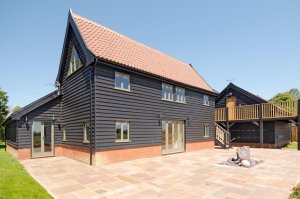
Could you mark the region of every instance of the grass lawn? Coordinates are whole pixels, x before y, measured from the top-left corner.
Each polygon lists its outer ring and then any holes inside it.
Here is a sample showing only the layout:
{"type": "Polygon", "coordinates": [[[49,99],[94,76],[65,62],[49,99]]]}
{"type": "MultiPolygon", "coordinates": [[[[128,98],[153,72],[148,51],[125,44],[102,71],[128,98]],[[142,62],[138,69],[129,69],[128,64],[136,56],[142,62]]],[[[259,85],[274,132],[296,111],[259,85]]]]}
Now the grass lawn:
{"type": "Polygon", "coordinates": [[[297,186],[293,188],[292,193],[289,197],[289,199],[299,199],[300,197],[300,184],[297,185],[297,186]]]}
{"type": "Polygon", "coordinates": [[[297,149],[298,143],[296,142],[291,142],[284,148],[287,149],[297,149]]]}
{"type": "Polygon", "coordinates": [[[33,199],[37,199],[44,198],[42,199],[52,198],[42,186],[31,177],[23,167],[16,159],[12,157],[12,155],[4,150],[4,143],[0,142],[0,199],[20,199],[20,198],[24,199],[28,198],[33,199]]]}

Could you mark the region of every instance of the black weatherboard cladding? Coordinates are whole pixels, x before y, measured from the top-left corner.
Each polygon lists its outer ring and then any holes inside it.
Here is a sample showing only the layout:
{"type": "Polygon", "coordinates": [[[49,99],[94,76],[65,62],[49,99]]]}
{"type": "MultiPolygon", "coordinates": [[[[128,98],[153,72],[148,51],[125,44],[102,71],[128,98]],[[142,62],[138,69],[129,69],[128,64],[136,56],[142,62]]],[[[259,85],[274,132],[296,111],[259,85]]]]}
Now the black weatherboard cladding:
{"type": "Polygon", "coordinates": [[[13,146],[16,147],[17,147],[17,131],[16,126],[17,122],[16,121],[12,121],[7,124],[6,123],[5,132],[7,143],[8,143],[13,146]]]}
{"type": "MultiPolygon", "coordinates": [[[[52,122],[53,117],[54,115],[54,119],[60,120],[61,118],[61,97],[58,97],[39,107],[25,115],[21,117],[21,118],[17,123],[17,132],[18,148],[30,148],[31,146],[32,125],[33,121],[43,121],[52,122]],[[26,116],[27,118],[27,124],[26,121],[26,116]]],[[[55,130],[54,128],[55,133],[54,135],[55,141],[55,145],[61,145],[62,135],[61,131],[58,126],[58,122],[55,122],[55,130]]]]}
{"type": "Polygon", "coordinates": [[[186,104],[164,101],[161,98],[161,93],[162,81],[129,71],[125,72],[130,75],[131,88],[130,92],[114,89],[115,86],[114,81],[115,71],[123,71],[103,63],[99,63],[96,67],[95,96],[96,132],[96,150],[102,150],[118,148],[123,148],[141,146],[161,145],[162,139],[162,130],[158,120],[157,114],[162,114],[163,118],[173,120],[186,120],[189,115],[191,121],[186,126],[186,138],[187,142],[205,141],[214,141],[215,137],[214,118],[214,105],[215,97],[210,96],[210,106],[203,105],[203,92],[193,90],[186,88],[186,104]],[[121,120],[129,121],[130,125],[130,142],[120,143],[115,143],[115,125],[117,120],[121,120]],[[204,124],[210,124],[210,138],[204,138],[204,124]]]}
{"type": "Polygon", "coordinates": [[[219,100],[216,104],[216,108],[219,108],[226,107],[226,100],[230,95],[230,93],[237,98],[236,106],[237,105],[247,105],[256,104],[260,103],[250,98],[246,95],[234,89],[229,89],[227,93],[220,99],[219,100]]]}
{"type": "MultiPolygon", "coordinates": [[[[255,124],[251,122],[247,122],[245,123],[237,123],[230,128],[231,135],[231,139],[234,139],[233,142],[250,143],[259,143],[260,139],[260,127],[255,124]]],[[[275,137],[274,122],[264,122],[264,135],[263,133],[264,139],[264,143],[273,144],[275,143],[275,137]]]]}
{"type": "Polygon", "coordinates": [[[79,43],[74,33],[70,27],[68,35],[66,53],[66,59],[64,64],[62,86],[62,92],[63,96],[62,101],[62,116],[63,124],[66,130],[66,137],[67,141],[63,143],[66,145],[80,146],[84,146],[88,147],[89,145],[83,143],[83,124],[86,122],[90,122],[90,67],[85,66],[86,62],[85,56],[79,43]],[[71,52],[73,44],[80,58],[83,65],[81,68],[69,76],[68,75],[68,69],[70,60],[71,52]]]}
{"type": "Polygon", "coordinates": [[[291,137],[291,124],[290,124],[287,122],[275,122],[275,140],[276,144],[287,144],[289,141],[291,137]]]}

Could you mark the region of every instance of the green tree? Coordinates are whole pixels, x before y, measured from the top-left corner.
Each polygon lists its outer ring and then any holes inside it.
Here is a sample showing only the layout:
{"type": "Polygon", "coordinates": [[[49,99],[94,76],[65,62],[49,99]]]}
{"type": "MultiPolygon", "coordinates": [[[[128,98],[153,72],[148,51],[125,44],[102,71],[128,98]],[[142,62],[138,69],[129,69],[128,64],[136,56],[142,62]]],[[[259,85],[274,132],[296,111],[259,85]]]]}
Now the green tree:
{"type": "Polygon", "coordinates": [[[280,93],[276,94],[273,98],[272,97],[270,101],[275,102],[290,101],[295,100],[295,99],[290,93],[286,92],[284,93],[280,93]]]}
{"type": "Polygon", "coordinates": [[[276,94],[273,98],[270,99],[271,103],[272,102],[289,101],[296,100],[300,99],[300,92],[297,88],[293,88],[289,90],[289,91],[281,93],[276,94]]]}
{"type": "Polygon", "coordinates": [[[12,113],[14,113],[20,110],[21,109],[23,108],[19,106],[17,106],[13,108],[12,113]]]}
{"type": "Polygon", "coordinates": [[[295,98],[293,99],[297,99],[295,100],[300,99],[300,92],[297,88],[293,88],[291,89],[287,92],[295,98]]]}
{"type": "Polygon", "coordinates": [[[0,139],[3,140],[4,136],[4,129],[2,125],[2,123],[5,119],[9,112],[8,105],[7,106],[8,102],[8,98],[7,93],[2,90],[1,89],[0,87],[0,139]]]}

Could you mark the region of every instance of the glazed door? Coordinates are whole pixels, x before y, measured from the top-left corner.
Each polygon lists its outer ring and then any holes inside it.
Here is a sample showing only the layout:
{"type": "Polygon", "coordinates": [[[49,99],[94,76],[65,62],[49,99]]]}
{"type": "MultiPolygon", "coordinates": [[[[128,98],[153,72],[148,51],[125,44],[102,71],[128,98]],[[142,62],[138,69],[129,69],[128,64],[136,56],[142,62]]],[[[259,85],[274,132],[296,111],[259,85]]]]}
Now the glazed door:
{"type": "Polygon", "coordinates": [[[185,150],[184,133],[184,122],[182,121],[163,121],[162,124],[162,153],[165,154],[173,153],[182,152],[185,150]]]}
{"type": "Polygon", "coordinates": [[[34,121],[32,125],[32,157],[38,157],[51,156],[55,153],[53,153],[54,143],[54,126],[52,122],[48,122],[34,121]]]}
{"type": "Polygon", "coordinates": [[[234,120],[235,118],[235,111],[236,101],[236,97],[232,96],[230,97],[228,97],[226,102],[226,106],[228,109],[228,119],[230,120],[234,120]]]}

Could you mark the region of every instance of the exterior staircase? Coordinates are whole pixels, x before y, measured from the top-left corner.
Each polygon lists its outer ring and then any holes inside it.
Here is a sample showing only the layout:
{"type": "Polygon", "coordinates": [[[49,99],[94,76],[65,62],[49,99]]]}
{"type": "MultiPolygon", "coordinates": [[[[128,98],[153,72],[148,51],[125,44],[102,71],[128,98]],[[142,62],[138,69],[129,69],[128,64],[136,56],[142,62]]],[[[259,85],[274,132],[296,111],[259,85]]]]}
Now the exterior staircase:
{"type": "Polygon", "coordinates": [[[223,128],[223,127],[216,123],[215,122],[216,130],[216,144],[222,148],[229,148],[230,146],[230,132],[229,132],[223,128]]]}

